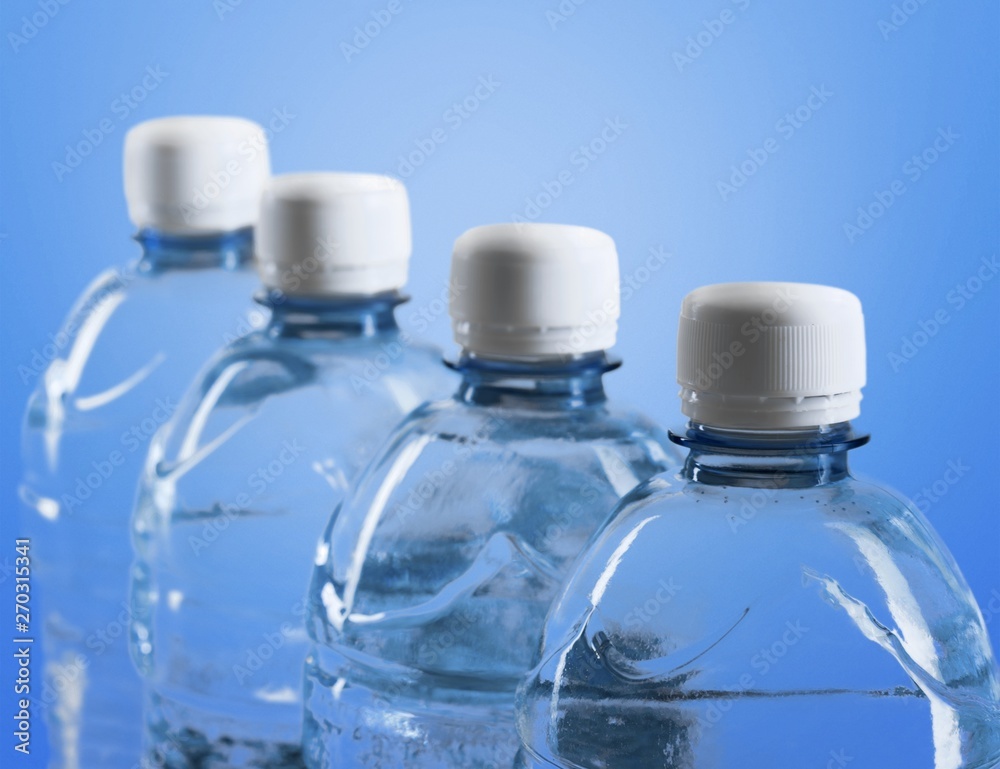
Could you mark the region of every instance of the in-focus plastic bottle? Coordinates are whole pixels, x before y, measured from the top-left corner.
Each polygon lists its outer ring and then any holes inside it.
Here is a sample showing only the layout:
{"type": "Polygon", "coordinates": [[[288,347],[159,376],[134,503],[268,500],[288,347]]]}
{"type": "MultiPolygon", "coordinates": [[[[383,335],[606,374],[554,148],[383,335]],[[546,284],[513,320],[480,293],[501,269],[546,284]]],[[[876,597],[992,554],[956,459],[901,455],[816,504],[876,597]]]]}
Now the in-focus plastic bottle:
{"type": "Polygon", "coordinates": [[[601,377],[614,366],[604,352],[614,344],[618,313],[618,264],[613,242],[606,234],[580,227],[534,224],[473,228],[457,240],[452,261],[451,316],[461,354],[455,366],[463,378],[453,397],[416,409],[397,430],[335,514],[317,556],[309,606],[309,630],[315,642],[306,668],[304,749],[308,766],[445,767],[511,766],[517,747],[512,704],[517,683],[535,663],[543,618],[573,559],[606,519],[617,497],[669,464],[671,451],[665,435],[646,418],[608,403],[601,377]]]}
{"type": "Polygon", "coordinates": [[[405,187],[394,179],[374,175],[316,173],[276,177],[265,190],[258,228],[258,268],[266,290],[259,300],[271,310],[270,324],[222,349],[182,401],[174,419],[157,435],[150,452],[134,521],[137,558],[132,589],[137,607],[132,636],[138,666],[148,680],[148,759],[152,765],[174,767],[292,767],[301,765],[302,669],[307,647],[305,600],[316,544],[346,488],[396,423],[420,404],[454,389],[455,375],[440,366],[440,353],[401,332],[393,316],[406,280],[411,247],[409,208],[405,187]]]}
{"type": "Polygon", "coordinates": [[[264,129],[249,120],[225,117],[178,117],[149,121],[130,129],[125,139],[124,180],[129,212],[142,253],[138,261],[100,274],[77,302],[54,342],[56,350],[29,401],[23,431],[23,529],[30,539],[36,618],[44,646],[44,682],[38,681],[36,705],[48,723],[53,767],[133,767],[140,754],[141,684],[129,659],[127,629],[132,610],[127,599],[131,553],[129,521],[145,453],[155,430],[171,416],[182,393],[212,350],[248,327],[252,307],[247,298],[255,282],[250,265],[259,196],[270,170],[264,129]],[[220,173],[229,173],[228,184],[217,184],[220,173]]]}
{"type": "Polygon", "coordinates": [[[678,347],[678,378],[687,431],[671,437],[689,451],[682,468],[653,478],[624,498],[610,525],[587,552],[547,621],[542,661],[519,691],[518,725],[525,745],[523,765],[532,767],[818,769],[984,769],[1000,761],[1000,684],[981,614],[952,557],[914,504],[848,473],[848,452],[868,439],[853,430],[865,381],[865,341],[861,306],[855,295],[841,289],[792,282],[708,285],[691,293],[682,304],[678,347]]]}

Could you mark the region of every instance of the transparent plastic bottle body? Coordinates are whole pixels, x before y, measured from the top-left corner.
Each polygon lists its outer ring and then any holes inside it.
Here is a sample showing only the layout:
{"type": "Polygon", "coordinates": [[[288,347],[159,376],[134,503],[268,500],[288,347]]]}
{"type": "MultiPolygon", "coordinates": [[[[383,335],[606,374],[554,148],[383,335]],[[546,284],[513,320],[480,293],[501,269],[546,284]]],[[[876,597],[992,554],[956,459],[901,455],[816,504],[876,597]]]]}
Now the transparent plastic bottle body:
{"type": "Polygon", "coordinates": [[[317,541],[346,488],[389,432],[412,409],[455,388],[455,376],[440,365],[440,353],[401,337],[392,314],[399,299],[395,294],[354,301],[274,300],[271,325],[242,339],[220,353],[183,401],[178,414],[151,449],[134,520],[136,553],[133,594],[137,608],[131,634],[136,663],[148,682],[147,752],[154,765],[216,767],[287,767],[300,765],[302,667],[307,648],[305,598],[317,541]]]}
{"type": "Polygon", "coordinates": [[[308,766],[433,767],[511,766],[517,747],[512,705],[516,684],[535,662],[543,618],[572,561],[607,517],[617,497],[665,466],[673,452],[664,434],[644,418],[609,407],[599,381],[608,364],[602,355],[549,371],[462,359],[463,384],[452,399],[427,405],[408,417],[333,519],[319,551],[309,602],[309,631],[316,643],[306,665],[304,750],[308,766]]]}
{"type": "Polygon", "coordinates": [[[127,629],[132,610],[127,597],[131,551],[129,521],[144,457],[155,430],[171,416],[181,395],[211,351],[249,326],[251,305],[247,298],[257,280],[248,266],[252,250],[252,234],[247,230],[214,237],[169,237],[145,230],[137,237],[145,252],[139,262],[100,275],[81,298],[53,343],[58,347],[28,404],[23,433],[24,478],[20,491],[25,504],[22,530],[30,538],[36,606],[35,627],[41,630],[45,658],[44,685],[38,700],[48,725],[54,767],[132,767],[139,757],[141,730],[141,685],[128,656],[127,629]]]}
{"type": "Polygon", "coordinates": [[[922,515],[899,497],[847,474],[846,449],[861,442],[842,424],[827,432],[771,439],[725,436],[700,427],[687,432],[692,451],[682,472],[658,476],[625,498],[612,523],[588,552],[547,621],[542,661],[518,693],[518,724],[525,746],[521,766],[694,769],[722,766],[775,769],[818,767],[945,769],[993,767],[1000,758],[1000,684],[981,614],[955,563],[922,515]]]}

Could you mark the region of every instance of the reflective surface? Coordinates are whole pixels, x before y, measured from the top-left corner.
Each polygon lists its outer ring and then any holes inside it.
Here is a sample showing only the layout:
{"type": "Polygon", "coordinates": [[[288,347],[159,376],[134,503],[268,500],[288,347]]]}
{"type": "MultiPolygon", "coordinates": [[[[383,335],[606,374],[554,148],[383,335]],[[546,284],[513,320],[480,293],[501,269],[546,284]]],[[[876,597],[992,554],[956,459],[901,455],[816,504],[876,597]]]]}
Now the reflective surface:
{"type": "Polygon", "coordinates": [[[30,539],[38,611],[34,627],[41,625],[45,656],[44,682],[34,703],[48,725],[54,767],[133,767],[139,758],[141,685],[128,656],[127,629],[133,610],[126,597],[132,550],[128,525],[144,455],[156,430],[175,412],[181,393],[213,350],[248,328],[249,297],[257,280],[248,267],[252,244],[249,230],[218,237],[170,238],[147,231],[138,236],[145,253],[139,262],[99,275],[80,299],[53,343],[54,355],[28,405],[23,436],[25,474],[20,491],[26,506],[23,531],[30,539]]]}
{"type": "Polygon", "coordinates": [[[1000,684],[981,615],[956,565],[921,514],[891,493],[849,476],[846,450],[863,442],[844,424],[821,430],[765,434],[723,433],[696,426],[678,440],[692,449],[683,471],[658,476],[625,499],[612,523],[587,554],[547,622],[543,660],[519,692],[519,730],[528,749],[520,756],[523,766],[692,769],[735,766],[774,769],[810,767],[894,767],[948,769],[994,766],[1000,755],[1000,684]]]}
{"type": "Polygon", "coordinates": [[[609,365],[602,354],[563,364],[499,364],[465,358],[459,365],[464,381],[454,398],[423,407],[408,418],[335,516],[319,551],[309,602],[309,628],[316,645],[307,663],[305,749],[308,766],[426,767],[510,766],[517,748],[512,705],[516,684],[535,662],[543,617],[571,563],[606,518],[618,497],[666,465],[672,452],[665,435],[642,417],[611,408],[605,399],[600,378],[609,365]]]}
{"type": "Polygon", "coordinates": [[[149,685],[147,748],[153,765],[213,767],[284,767],[300,765],[302,663],[307,649],[304,600],[317,539],[348,485],[401,417],[424,401],[452,390],[456,377],[440,364],[440,353],[401,336],[392,313],[400,298],[388,293],[371,299],[315,301],[272,296],[266,300],[274,312],[268,327],[233,344],[219,354],[185,398],[172,425],[158,435],[149,457],[135,518],[136,561],[133,588],[137,607],[132,640],[137,662],[149,685]]]}

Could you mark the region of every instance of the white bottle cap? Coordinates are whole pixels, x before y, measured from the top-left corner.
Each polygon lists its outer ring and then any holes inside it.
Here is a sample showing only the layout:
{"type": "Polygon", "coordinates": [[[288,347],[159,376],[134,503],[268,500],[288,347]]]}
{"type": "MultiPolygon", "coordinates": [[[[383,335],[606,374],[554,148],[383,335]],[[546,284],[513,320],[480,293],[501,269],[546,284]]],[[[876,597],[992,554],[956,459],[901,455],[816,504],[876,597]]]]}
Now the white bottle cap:
{"type": "Polygon", "coordinates": [[[685,297],[680,315],[677,374],[683,413],[693,421],[720,428],[785,429],[831,424],[856,418],[860,412],[861,391],[866,378],[864,322],[860,300],[848,291],[823,285],[760,282],[716,284],[697,289],[685,297]]]}
{"type": "Polygon", "coordinates": [[[263,128],[252,121],[233,117],[191,116],[162,118],[141,123],[127,132],[124,149],[124,186],[130,219],[139,229],[152,228],[175,234],[196,234],[228,231],[255,225],[261,192],[270,172],[268,145],[263,128]]]}
{"type": "Polygon", "coordinates": [[[619,313],[619,281],[617,252],[611,237],[597,230],[578,226],[533,223],[491,225],[472,228],[457,239],[452,257],[450,310],[455,341],[467,351],[486,357],[507,358],[572,355],[608,349],[615,343],[619,313]]]}
{"type": "Polygon", "coordinates": [[[298,296],[367,295],[403,288],[407,279],[408,262],[412,249],[409,204],[405,187],[400,181],[386,176],[349,173],[304,173],[279,176],[271,180],[263,195],[256,242],[258,269],[265,287],[298,296]]]}

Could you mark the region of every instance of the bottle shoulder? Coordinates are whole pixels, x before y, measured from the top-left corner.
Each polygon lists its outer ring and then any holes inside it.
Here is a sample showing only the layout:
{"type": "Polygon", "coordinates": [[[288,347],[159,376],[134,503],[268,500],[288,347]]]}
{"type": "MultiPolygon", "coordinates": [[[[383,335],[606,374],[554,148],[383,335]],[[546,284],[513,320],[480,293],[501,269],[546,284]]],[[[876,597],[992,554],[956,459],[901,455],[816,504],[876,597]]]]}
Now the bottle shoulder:
{"type": "Polygon", "coordinates": [[[572,430],[571,421],[556,421],[560,427],[507,410],[479,408],[453,398],[426,404],[407,416],[352,487],[327,532],[317,578],[360,602],[382,592],[383,575],[390,564],[397,578],[430,569],[434,574],[429,591],[443,590],[448,583],[479,573],[488,584],[500,573],[515,571],[514,562],[538,576],[554,591],[568,565],[603,523],[618,498],[643,480],[665,468],[662,449],[644,432],[604,416],[591,415],[588,419],[607,429],[594,429],[586,440],[572,430]]]}
{"type": "Polygon", "coordinates": [[[602,657],[633,671],[624,675],[665,681],[677,676],[683,689],[733,687],[760,649],[768,649],[793,628],[794,643],[807,634],[798,663],[787,663],[765,683],[794,690],[907,687],[912,680],[930,696],[934,681],[969,688],[975,695],[996,701],[1000,694],[995,664],[978,607],[955,562],[921,513],[888,490],[851,478],[811,489],[773,489],[708,486],[687,481],[678,473],[662,474],[631,493],[612,515],[610,524],[585,553],[550,615],[544,641],[551,661],[574,643],[609,644],[602,657]]]}
{"type": "Polygon", "coordinates": [[[753,548],[764,544],[768,550],[798,553],[839,543],[854,555],[865,549],[867,540],[876,540],[892,554],[904,555],[919,552],[932,559],[945,572],[959,572],[932,525],[915,505],[889,488],[848,476],[838,481],[807,488],[783,487],[779,485],[734,486],[698,483],[685,477],[682,467],[673,467],[638,486],[621,500],[602,538],[604,550],[616,550],[627,540],[626,561],[633,549],[639,561],[646,543],[656,543],[662,538],[667,548],[683,549],[685,542],[711,542],[726,553],[739,554],[749,561],[760,556],[753,548]]]}
{"type": "Polygon", "coordinates": [[[665,431],[649,418],[639,412],[607,403],[580,408],[553,409],[520,408],[505,406],[490,406],[466,402],[458,395],[431,402],[411,414],[405,427],[414,434],[465,438],[476,437],[482,442],[484,427],[487,432],[487,442],[501,444],[536,443],[553,442],[568,447],[593,443],[633,443],[656,447],[656,453],[663,456],[663,467],[679,460],[679,455],[665,431]]]}
{"type": "Polygon", "coordinates": [[[253,328],[250,298],[254,278],[245,270],[182,270],[175,274],[153,274],[140,268],[137,262],[102,272],[83,292],[38,361],[33,361],[38,379],[32,400],[43,413],[56,400],[63,415],[116,408],[151,379],[160,381],[156,395],[176,397],[214,347],[253,328]]]}
{"type": "Polygon", "coordinates": [[[185,413],[230,409],[257,410],[266,402],[279,396],[288,399],[313,397],[309,388],[321,390],[331,412],[355,409],[360,402],[367,408],[378,408],[380,404],[393,407],[395,411],[405,413],[434,397],[441,397],[450,391],[454,378],[422,351],[401,350],[391,358],[383,350],[396,344],[392,337],[361,340],[342,340],[275,336],[265,328],[238,338],[215,353],[207,362],[184,397],[185,413]]]}
{"type": "MultiPolygon", "coordinates": [[[[610,462],[613,454],[625,466],[645,464],[641,480],[670,466],[673,455],[668,439],[656,425],[632,412],[605,406],[567,411],[555,414],[469,404],[455,396],[427,402],[410,412],[395,430],[359,485],[379,486],[388,475],[402,488],[408,479],[398,471],[403,461],[411,472],[451,460],[471,466],[480,463],[502,474],[532,473],[532,466],[544,467],[547,472],[572,471],[577,461],[592,461],[596,456],[610,462]]],[[[636,485],[636,480],[621,491],[628,491],[636,485]]]]}
{"type": "Polygon", "coordinates": [[[313,455],[370,454],[388,431],[416,406],[449,390],[450,379],[431,367],[405,366],[403,353],[382,369],[372,364],[372,351],[380,349],[388,340],[371,340],[362,346],[323,339],[274,336],[265,329],[252,332],[226,345],[210,358],[180,401],[175,418],[159,434],[150,453],[149,465],[161,468],[154,476],[191,459],[204,447],[211,446],[217,462],[231,452],[249,453],[248,443],[257,443],[260,451],[280,437],[307,440],[313,455]]]}

